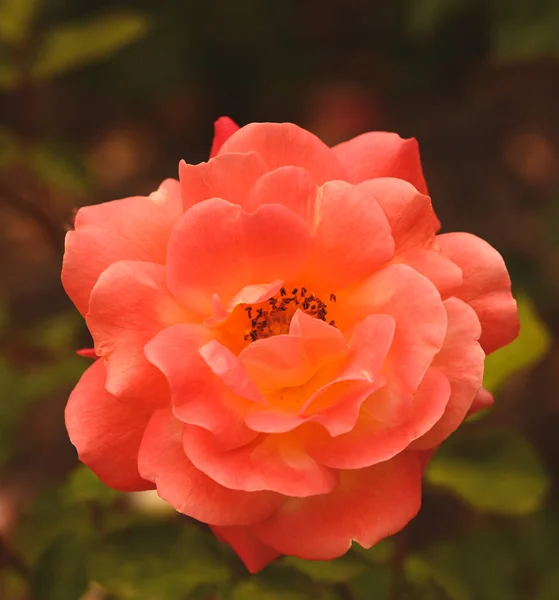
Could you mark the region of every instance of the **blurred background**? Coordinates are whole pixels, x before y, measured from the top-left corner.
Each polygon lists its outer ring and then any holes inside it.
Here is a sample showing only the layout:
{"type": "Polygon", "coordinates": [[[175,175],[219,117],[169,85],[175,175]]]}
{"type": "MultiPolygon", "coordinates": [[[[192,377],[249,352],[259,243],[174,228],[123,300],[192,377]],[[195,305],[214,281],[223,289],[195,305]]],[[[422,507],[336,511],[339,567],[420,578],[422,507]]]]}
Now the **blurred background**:
{"type": "Polygon", "coordinates": [[[559,399],[559,1],[550,0],[285,0],[276,3],[253,0],[0,0],[0,600],[306,600],[559,600],[559,399]],[[78,206],[151,192],[163,178],[176,176],[179,158],[195,163],[208,158],[214,120],[225,113],[241,124],[253,121],[294,121],[333,144],[368,130],[388,130],[419,139],[427,182],[445,231],[467,230],[488,239],[508,261],[521,311],[521,338],[488,359],[485,385],[497,395],[496,407],[467,424],[440,449],[427,472],[422,512],[403,533],[367,551],[356,547],[345,557],[327,564],[282,559],[251,578],[232,552],[218,544],[205,528],[164,508],[151,493],[123,495],[110,491],[78,463],[63,426],[63,410],[68,394],[89,362],[74,353],[89,342],[84,324],[62,290],[59,277],[64,235],[78,206]]]}

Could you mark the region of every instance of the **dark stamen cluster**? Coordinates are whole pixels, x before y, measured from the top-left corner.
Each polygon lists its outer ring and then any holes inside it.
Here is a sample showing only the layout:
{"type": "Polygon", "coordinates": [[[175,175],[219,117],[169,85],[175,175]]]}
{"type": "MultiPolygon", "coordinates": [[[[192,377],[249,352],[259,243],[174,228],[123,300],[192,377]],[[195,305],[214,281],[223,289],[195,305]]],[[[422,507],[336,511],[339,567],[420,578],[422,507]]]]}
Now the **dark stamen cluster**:
{"type": "MultiPolygon", "coordinates": [[[[303,287],[291,289],[291,295],[283,286],[279,292],[279,296],[272,297],[267,300],[268,310],[261,308],[256,309],[249,305],[244,308],[250,321],[250,327],[244,337],[244,341],[255,341],[260,338],[266,338],[278,333],[276,329],[278,325],[288,327],[289,323],[286,313],[292,304],[294,309],[301,309],[307,314],[327,322],[327,304],[303,287]]],[[[329,297],[330,302],[336,302],[336,297],[333,293],[329,297]]],[[[335,327],[335,321],[331,320],[329,324],[335,327]]]]}

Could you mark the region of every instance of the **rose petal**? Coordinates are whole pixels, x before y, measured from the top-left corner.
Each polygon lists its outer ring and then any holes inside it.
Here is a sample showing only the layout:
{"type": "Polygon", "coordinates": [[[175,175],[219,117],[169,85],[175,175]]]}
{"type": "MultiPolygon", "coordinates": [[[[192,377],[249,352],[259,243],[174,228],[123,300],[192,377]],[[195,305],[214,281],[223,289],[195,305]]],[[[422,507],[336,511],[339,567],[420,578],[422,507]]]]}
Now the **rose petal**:
{"type": "Polygon", "coordinates": [[[172,414],[170,410],[163,409],[155,412],[149,422],[140,448],[139,459],[139,469],[143,477],[155,483],[160,497],[186,515],[211,525],[244,525],[261,520],[273,512],[283,501],[281,496],[270,491],[247,492],[225,488],[194,467],[185,454],[182,445],[182,425],[172,414]]]}
{"type": "Polygon", "coordinates": [[[375,394],[363,405],[359,420],[353,430],[334,438],[314,436],[313,445],[309,447],[309,453],[320,463],[336,469],[361,469],[390,459],[407,448],[411,442],[429,431],[442,416],[449,400],[451,389],[448,379],[440,372],[435,369],[429,369],[411,402],[409,410],[404,422],[391,427],[374,419],[375,394]],[[372,408],[372,415],[367,411],[372,408]]]}
{"type": "Polygon", "coordinates": [[[150,263],[131,261],[120,261],[113,264],[102,273],[91,294],[90,305],[86,320],[95,343],[96,354],[105,358],[107,366],[107,390],[114,395],[152,396],[153,404],[161,404],[162,394],[166,402],[165,383],[160,372],[147,361],[144,355],[144,345],[162,329],[186,318],[186,314],[169,293],[165,284],[165,266],[150,263]]]}
{"type": "Polygon", "coordinates": [[[151,482],[142,478],[138,471],[138,451],[146,425],[151,415],[151,411],[141,407],[124,404],[105,390],[105,368],[102,360],[97,360],[85,372],[71,394],[65,410],[66,427],[71,441],[77,449],[80,460],[90,468],[106,485],[121,491],[137,491],[150,489],[154,487],[151,482]]]}
{"type": "Polygon", "coordinates": [[[257,434],[247,428],[244,422],[243,417],[250,403],[231,392],[209,367],[198,351],[201,344],[206,341],[200,327],[196,325],[180,324],[168,328],[161,332],[146,345],[145,352],[147,359],[162,371],[166,378],[170,389],[174,415],[183,422],[205,428],[213,433],[224,448],[233,448],[247,443],[253,440],[257,434]]]}
{"type": "Polygon", "coordinates": [[[292,213],[282,206],[270,205],[261,206],[253,213],[247,213],[239,206],[217,198],[199,203],[187,211],[174,230],[169,243],[167,272],[169,289],[188,306],[193,306],[206,315],[212,312],[212,296],[217,293],[225,304],[241,289],[247,285],[292,278],[299,270],[306,259],[310,242],[310,235],[304,223],[292,213]]]}
{"type": "Polygon", "coordinates": [[[188,457],[196,467],[208,475],[211,479],[228,488],[250,492],[268,490],[289,496],[303,497],[315,494],[327,494],[333,490],[337,481],[336,473],[327,468],[323,467],[307,454],[303,447],[297,445],[297,439],[292,433],[281,436],[263,436],[242,447],[224,452],[210,432],[198,427],[186,425],[184,429],[184,449],[188,457]]]}
{"type": "Polygon", "coordinates": [[[455,298],[449,298],[444,303],[448,318],[448,327],[442,349],[433,361],[433,366],[446,375],[450,382],[452,392],[447,408],[441,418],[429,432],[415,442],[413,447],[417,449],[425,449],[437,446],[453,432],[457,429],[466,416],[476,395],[481,388],[483,377],[485,355],[478,341],[481,333],[480,323],[474,310],[465,303],[455,298]]]}
{"type": "Polygon", "coordinates": [[[429,280],[406,265],[396,264],[386,267],[362,283],[348,296],[345,314],[359,320],[370,314],[389,314],[395,319],[396,327],[394,338],[383,369],[390,385],[414,392],[434,357],[442,346],[447,326],[446,312],[437,289],[429,280]]]}
{"type": "Polygon", "coordinates": [[[305,168],[312,174],[317,184],[321,185],[327,181],[336,179],[345,180],[345,173],[343,168],[332,151],[318,138],[311,133],[291,123],[251,123],[233,134],[225,143],[220,150],[219,155],[234,152],[246,152],[255,151],[260,155],[271,170],[289,165],[305,168]]]}
{"type": "Polygon", "coordinates": [[[333,151],[346,170],[346,180],[353,183],[381,177],[393,177],[410,182],[420,193],[427,194],[427,188],[422,170],[417,141],[413,138],[403,139],[395,133],[381,132],[373,132],[363,134],[333,147],[333,151]]]}
{"type": "Polygon", "coordinates": [[[487,355],[517,338],[520,326],[516,304],[511,292],[511,282],[504,262],[500,254],[486,242],[473,235],[465,233],[452,233],[437,236],[437,241],[444,253],[463,270],[463,285],[452,292],[452,295],[468,303],[476,311],[482,326],[480,343],[487,355]]]}
{"type": "Polygon", "coordinates": [[[185,211],[195,204],[211,198],[221,198],[233,203],[241,205],[246,204],[249,192],[255,181],[267,172],[268,168],[260,156],[254,152],[248,153],[233,153],[216,157],[207,162],[191,165],[182,160],[179,165],[179,172],[183,206],[185,211]]]}
{"type": "Polygon", "coordinates": [[[289,166],[284,166],[263,175],[256,181],[250,191],[245,208],[249,211],[253,211],[262,204],[280,204],[289,209],[307,223],[311,223],[314,212],[314,206],[318,189],[314,179],[309,171],[301,167],[289,166]]]}
{"type": "Polygon", "coordinates": [[[214,126],[214,136],[210,153],[210,158],[215,157],[228,138],[239,129],[239,126],[230,118],[226,116],[222,116],[215,121],[214,126]]]}
{"type": "Polygon", "coordinates": [[[240,527],[230,527],[212,526],[211,529],[219,540],[230,545],[241,559],[249,571],[254,574],[262,569],[268,564],[280,555],[280,553],[265,545],[253,534],[248,526],[240,527]]]}
{"type": "Polygon", "coordinates": [[[421,481],[423,461],[419,453],[403,453],[390,460],[365,469],[342,472],[339,485],[333,493],[301,499],[297,498],[289,499],[275,512],[265,520],[254,524],[251,528],[262,542],[282,553],[310,560],[331,560],[346,553],[354,540],[368,549],[382,539],[398,532],[418,513],[421,500],[421,481]]]}
{"type": "Polygon", "coordinates": [[[164,264],[166,260],[166,251],[170,232],[182,213],[182,208],[179,183],[170,179],[163,182],[158,190],[148,197],[134,197],[81,208],[76,215],[75,230],[67,233],[66,238],[62,275],[62,281],[66,291],[83,316],[87,313],[90,293],[100,274],[111,264],[120,260],[137,260],[164,264]]]}
{"type": "Polygon", "coordinates": [[[332,291],[342,289],[368,276],[392,258],[394,250],[394,244],[387,218],[373,196],[356,186],[340,181],[334,181],[326,184],[319,189],[314,210],[313,240],[307,275],[305,280],[312,290],[319,287],[332,291]]]}

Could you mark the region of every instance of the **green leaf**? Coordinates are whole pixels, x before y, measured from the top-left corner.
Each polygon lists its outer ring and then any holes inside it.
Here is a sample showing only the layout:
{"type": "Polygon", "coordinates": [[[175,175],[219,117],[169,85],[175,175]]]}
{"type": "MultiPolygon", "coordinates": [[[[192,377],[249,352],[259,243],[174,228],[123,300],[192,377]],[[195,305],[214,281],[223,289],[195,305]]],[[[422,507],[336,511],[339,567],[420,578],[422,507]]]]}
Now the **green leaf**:
{"type": "Polygon", "coordinates": [[[47,547],[39,557],[34,567],[31,578],[31,588],[34,600],[79,600],[88,585],[87,562],[86,549],[82,541],[76,537],[68,534],[60,536],[47,547]]]}
{"type": "Polygon", "coordinates": [[[29,161],[31,167],[39,179],[57,189],[75,192],[82,192],[88,188],[89,182],[85,168],[83,164],[80,160],[79,154],[76,152],[57,144],[43,144],[36,147],[30,152],[29,161]]]}
{"type": "Polygon", "coordinates": [[[331,561],[316,561],[304,560],[292,557],[288,557],[282,560],[282,564],[292,567],[305,574],[315,581],[331,583],[345,582],[349,581],[367,570],[367,565],[358,561],[350,556],[345,556],[331,561]]]}
{"type": "Polygon", "coordinates": [[[498,350],[487,357],[485,364],[484,385],[489,391],[494,392],[506,381],[508,377],[518,370],[526,368],[538,361],[547,351],[551,343],[551,338],[545,326],[539,318],[532,302],[524,295],[517,295],[517,302],[521,326],[520,333],[517,339],[507,346],[498,350]]]}
{"type": "Polygon", "coordinates": [[[85,22],[60,25],[48,33],[38,53],[32,71],[32,76],[36,79],[46,79],[109,57],[120,49],[134,42],[146,34],[148,30],[148,20],[143,14],[136,12],[115,12],[99,16],[85,22]]]}
{"type": "Polygon", "coordinates": [[[514,585],[515,559],[505,537],[493,532],[482,532],[473,534],[455,541],[438,543],[418,553],[409,555],[404,562],[404,571],[407,579],[414,584],[418,591],[435,584],[435,588],[445,592],[445,596],[451,600],[509,600],[516,597],[514,585]]]}
{"type": "Polygon", "coordinates": [[[34,16],[41,0],[0,0],[0,40],[9,44],[16,44],[24,40],[28,33],[34,16]]]}
{"type": "Polygon", "coordinates": [[[519,434],[509,429],[497,429],[481,432],[470,431],[464,429],[447,440],[435,455],[427,470],[426,477],[428,482],[447,489],[479,511],[507,515],[522,515],[537,510],[542,504],[549,486],[548,476],[530,443],[519,434]]]}
{"type": "Polygon", "coordinates": [[[107,486],[88,468],[83,465],[79,465],[72,473],[67,483],[62,490],[67,502],[97,502],[104,506],[108,506],[121,496],[118,492],[107,486]]]}
{"type": "Polygon", "coordinates": [[[121,600],[182,600],[200,586],[206,584],[217,585],[225,583],[230,575],[219,545],[210,533],[174,519],[165,523],[147,523],[112,533],[98,543],[92,556],[91,566],[92,578],[121,600]]]}
{"type": "Polygon", "coordinates": [[[356,577],[349,585],[352,596],[355,600],[388,600],[389,596],[391,581],[393,574],[390,568],[379,566],[371,567],[365,572],[356,577]]]}

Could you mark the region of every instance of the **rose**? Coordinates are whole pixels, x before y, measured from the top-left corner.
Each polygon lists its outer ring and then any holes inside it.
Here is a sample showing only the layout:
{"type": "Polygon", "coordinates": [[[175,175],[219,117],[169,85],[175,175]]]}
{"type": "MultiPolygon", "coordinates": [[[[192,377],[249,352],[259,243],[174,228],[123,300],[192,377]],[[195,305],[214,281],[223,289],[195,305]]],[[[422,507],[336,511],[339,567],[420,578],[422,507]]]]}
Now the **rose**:
{"type": "Polygon", "coordinates": [[[472,411],[493,401],[481,387],[485,354],[513,340],[518,332],[517,311],[501,255],[479,238],[463,233],[436,235],[439,225],[426,190],[416,142],[388,133],[367,133],[331,149],[307,131],[290,124],[251,124],[239,130],[229,119],[218,120],[211,160],[197,165],[180,164],[180,181],[166,180],[154,194],[82,208],[67,236],[63,270],[64,287],[87,321],[99,358],[85,373],[70,397],[66,412],[67,428],[80,457],[108,486],[127,491],[153,488],[179,511],[210,525],[217,536],[232,546],[253,572],[283,553],[309,559],[330,559],[344,554],[354,540],[367,548],[404,527],[419,509],[422,471],[430,454],[472,411]]]}

